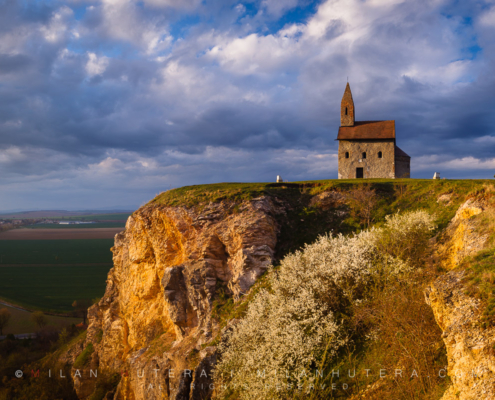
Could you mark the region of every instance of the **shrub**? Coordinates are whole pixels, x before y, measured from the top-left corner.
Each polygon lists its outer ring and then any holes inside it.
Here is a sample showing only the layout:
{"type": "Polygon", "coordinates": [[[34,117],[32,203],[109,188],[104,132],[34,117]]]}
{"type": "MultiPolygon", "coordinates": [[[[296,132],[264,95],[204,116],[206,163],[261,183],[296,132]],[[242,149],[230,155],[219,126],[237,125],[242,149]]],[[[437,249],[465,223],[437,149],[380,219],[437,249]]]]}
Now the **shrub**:
{"type": "Polygon", "coordinates": [[[384,228],[378,230],[374,236],[375,243],[374,244],[380,253],[385,253],[408,262],[411,265],[420,265],[424,256],[430,235],[436,228],[431,215],[422,209],[401,214],[398,213],[386,216],[386,222],[384,228]]]}
{"type": "Polygon", "coordinates": [[[220,397],[232,393],[242,399],[277,398],[290,397],[290,393],[299,385],[308,389],[314,381],[314,369],[323,356],[327,359],[333,359],[341,347],[349,341],[348,320],[354,304],[359,303],[369,292],[368,287],[380,285],[382,281],[407,274],[413,266],[410,262],[419,258],[415,248],[404,242],[425,243],[434,228],[432,217],[422,211],[388,217],[384,228],[364,231],[353,237],[323,235],[314,243],[284,258],[278,271],[272,270],[270,279],[271,289],[262,289],[250,304],[245,318],[236,325],[219,347],[223,357],[214,372],[220,397]]]}
{"type": "Polygon", "coordinates": [[[11,318],[11,313],[9,312],[7,308],[4,308],[0,309],[0,335],[3,335],[3,330],[8,324],[11,318]]]}
{"type": "Polygon", "coordinates": [[[48,321],[45,315],[42,311],[36,311],[32,313],[32,318],[38,329],[41,329],[47,325],[48,321]]]}

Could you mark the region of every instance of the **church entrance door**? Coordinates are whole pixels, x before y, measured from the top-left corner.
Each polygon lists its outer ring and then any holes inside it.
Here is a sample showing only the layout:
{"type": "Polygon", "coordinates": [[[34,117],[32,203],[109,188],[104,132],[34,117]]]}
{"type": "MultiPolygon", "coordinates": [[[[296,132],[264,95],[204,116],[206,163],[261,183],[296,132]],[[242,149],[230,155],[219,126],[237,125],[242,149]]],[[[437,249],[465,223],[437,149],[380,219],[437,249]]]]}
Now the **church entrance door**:
{"type": "Polygon", "coordinates": [[[364,176],[363,168],[356,168],[356,178],[363,178],[364,176]]]}

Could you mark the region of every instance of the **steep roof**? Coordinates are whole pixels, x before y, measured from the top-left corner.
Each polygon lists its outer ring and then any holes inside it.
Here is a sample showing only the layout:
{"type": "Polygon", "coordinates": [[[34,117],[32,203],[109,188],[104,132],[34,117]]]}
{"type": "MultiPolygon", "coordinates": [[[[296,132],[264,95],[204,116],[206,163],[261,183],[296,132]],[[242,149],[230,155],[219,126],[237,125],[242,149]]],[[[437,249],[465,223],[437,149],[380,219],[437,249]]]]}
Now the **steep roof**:
{"type": "Polygon", "coordinates": [[[393,119],[388,121],[363,121],[355,122],[354,126],[346,127],[341,126],[339,129],[337,140],[348,140],[371,139],[395,139],[395,122],[393,119]]]}
{"type": "Polygon", "coordinates": [[[405,157],[412,158],[407,154],[401,149],[397,146],[395,146],[395,156],[405,157]]]}
{"type": "Polygon", "coordinates": [[[347,83],[346,88],[341,102],[348,101],[352,103],[353,103],[352,93],[350,87],[349,83],[347,83]]]}

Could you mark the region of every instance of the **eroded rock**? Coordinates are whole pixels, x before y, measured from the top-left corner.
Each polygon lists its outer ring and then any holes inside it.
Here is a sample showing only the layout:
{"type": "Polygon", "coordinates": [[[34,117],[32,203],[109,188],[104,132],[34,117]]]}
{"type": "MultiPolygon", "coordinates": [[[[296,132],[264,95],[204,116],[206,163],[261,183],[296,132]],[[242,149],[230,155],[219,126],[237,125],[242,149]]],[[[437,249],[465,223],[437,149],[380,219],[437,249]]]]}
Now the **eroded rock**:
{"type": "MultiPolygon", "coordinates": [[[[278,229],[275,215],[283,208],[265,196],[241,204],[236,212],[232,210],[235,204],[227,202],[211,204],[203,208],[172,207],[148,205],[139,209],[127,221],[125,231],[116,236],[113,251],[114,266],[109,273],[105,295],[98,304],[90,308],[88,333],[85,345],[93,343],[98,369],[122,373],[122,378],[115,395],[116,399],[144,399],[183,398],[188,394],[194,398],[206,398],[211,391],[198,388],[211,382],[211,374],[205,379],[194,368],[202,366],[211,372],[216,359],[214,354],[198,354],[196,347],[208,342],[219,329],[211,318],[212,307],[219,290],[237,300],[247,291],[273,262],[278,229]],[[193,369],[190,381],[179,372],[193,369]]],[[[92,389],[81,380],[79,387],[80,398],[87,398],[92,389]]]]}

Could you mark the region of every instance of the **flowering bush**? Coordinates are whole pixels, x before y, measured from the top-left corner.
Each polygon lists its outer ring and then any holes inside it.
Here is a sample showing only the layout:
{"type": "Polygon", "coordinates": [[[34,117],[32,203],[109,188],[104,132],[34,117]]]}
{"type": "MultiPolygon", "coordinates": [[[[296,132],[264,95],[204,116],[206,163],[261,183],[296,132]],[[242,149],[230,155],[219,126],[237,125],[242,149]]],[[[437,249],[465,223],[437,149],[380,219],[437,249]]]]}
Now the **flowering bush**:
{"type": "Polygon", "coordinates": [[[348,340],[342,319],[350,304],[362,298],[367,285],[385,278],[402,275],[412,268],[410,252],[415,253],[415,248],[410,246],[410,235],[414,236],[413,244],[424,243],[434,226],[432,217],[422,210],[388,217],[384,228],[367,230],[351,237],[341,235],[320,237],[314,244],[306,245],[304,249],[289,255],[282,260],[279,270],[272,270],[270,278],[271,290],[260,290],[250,305],[244,319],[234,326],[220,347],[222,357],[216,369],[215,374],[220,397],[228,393],[237,393],[241,399],[253,399],[286,398],[299,385],[308,391],[314,381],[316,367],[324,354],[327,359],[334,357],[341,346],[348,340]],[[391,243],[400,248],[399,252],[395,252],[391,243]]]}

